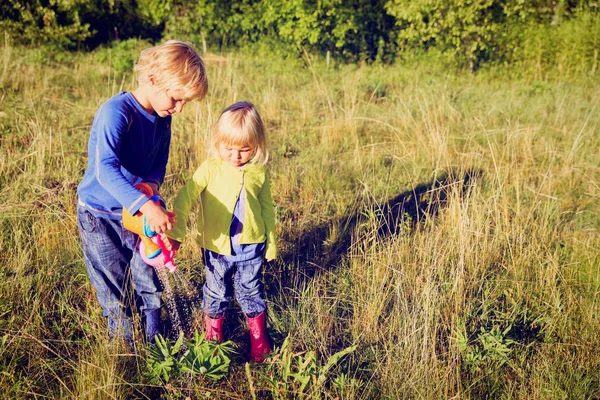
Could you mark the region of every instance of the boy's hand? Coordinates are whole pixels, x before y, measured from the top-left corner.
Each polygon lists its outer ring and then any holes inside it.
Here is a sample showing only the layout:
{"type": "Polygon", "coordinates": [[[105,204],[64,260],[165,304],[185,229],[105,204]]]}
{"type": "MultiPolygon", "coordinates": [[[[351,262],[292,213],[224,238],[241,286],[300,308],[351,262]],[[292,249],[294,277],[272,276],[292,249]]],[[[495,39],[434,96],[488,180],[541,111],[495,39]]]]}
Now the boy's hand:
{"type": "Polygon", "coordinates": [[[266,262],[269,263],[274,260],[272,259],[266,259],[266,262]]]}
{"type": "Polygon", "coordinates": [[[166,211],[161,206],[150,200],[141,206],[139,210],[146,216],[146,220],[152,230],[157,233],[163,233],[171,229],[176,220],[175,214],[166,211]]]}

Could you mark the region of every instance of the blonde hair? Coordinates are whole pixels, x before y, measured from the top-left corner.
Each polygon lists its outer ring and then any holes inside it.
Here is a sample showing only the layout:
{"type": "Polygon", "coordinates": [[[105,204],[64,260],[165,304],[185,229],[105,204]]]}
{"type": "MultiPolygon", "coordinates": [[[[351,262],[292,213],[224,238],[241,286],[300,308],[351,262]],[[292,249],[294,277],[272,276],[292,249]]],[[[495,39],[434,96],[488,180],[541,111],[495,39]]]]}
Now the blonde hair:
{"type": "Polygon", "coordinates": [[[134,68],[139,85],[148,84],[150,75],[154,75],[155,83],[160,90],[169,89],[182,91],[184,100],[198,99],[202,100],[206,95],[208,88],[208,82],[203,61],[194,49],[191,44],[176,40],[170,40],[160,45],[146,49],[141,52],[138,62],[134,68]]]}
{"type": "Polygon", "coordinates": [[[249,162],[263,165],[267,163],[269,156],[266,141],[266,137],[264,125],[258,112],[252,103],[243,101],[231,105],[222,112],[213,130],[210,146],[210,150],[213,156],[219,157],[219,146],[222,144],[243,147],[249,146],[254,150],[254,154],[249,162]]]}

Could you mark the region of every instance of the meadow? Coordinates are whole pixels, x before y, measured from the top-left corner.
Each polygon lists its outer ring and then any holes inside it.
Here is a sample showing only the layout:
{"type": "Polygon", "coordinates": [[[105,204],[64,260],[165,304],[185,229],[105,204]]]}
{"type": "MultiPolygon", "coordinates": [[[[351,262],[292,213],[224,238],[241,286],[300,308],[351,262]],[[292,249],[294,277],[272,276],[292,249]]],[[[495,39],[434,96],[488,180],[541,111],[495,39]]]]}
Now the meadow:
{"type": "MultiPolygon", "coordinates": [[[[87,164],[86,145],[94,112],[110,95],[135,88],[135,77],[117,62],[135,57],[143,42],[128,54],[106,48],[89,53],[53,54],[47,49],[23,49],[3,43],[0,82],[0,386],[4,398],[66,398],[89,399],[155,398],[476,399],[596,399],[600,397],[600,89],[597,71],[568,71],[557,65],[531,68],[518,75],[491,69],[471,73],[447,68],[432,60],[399,61],[392,65],[330,65],[308,53],[297,59],[239,52],[205,56],[210,86],[206,100],[188,104],[173,121],[173,142],[163,193],[168,202],[206,155],[207,139],[221,110],[237,100],[255,103],[267,125],[271,154],[270,169],[277,215],[280,258],[265,268],[270,328],[278,356],[262,365],[246,364],[248,343],[243,315],[235,304],[228,315],[227,336],[239,347],[226,376],[219,380],[184,375],[167,383],[148,379],[145,347],[132,355],[107,339],[105,322],[85,270],[76,223],[76,188],[87,164]]],[[[178,254],[180,273],[193,284],[203,284],[200,253],[189,239],[178,254]]]]}

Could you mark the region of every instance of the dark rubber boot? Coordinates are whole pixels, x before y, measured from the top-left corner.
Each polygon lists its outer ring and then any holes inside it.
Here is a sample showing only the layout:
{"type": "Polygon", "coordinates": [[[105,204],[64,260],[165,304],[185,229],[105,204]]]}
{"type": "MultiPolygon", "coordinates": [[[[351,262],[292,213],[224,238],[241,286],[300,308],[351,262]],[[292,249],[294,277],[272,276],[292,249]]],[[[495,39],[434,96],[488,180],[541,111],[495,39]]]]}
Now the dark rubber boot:
{"type": "Polygon", "coordinates": [[[205,336],[206,340],[212,340],[220,343],[223,339],[223,333],[222,324],[225,316],[224,314],[219,318],[215,319],[211,318],[208,314],[205,314],[205,336]]]}
{"type": "Polygon", "coordinates": [[[247,317],[247,320],[250,333],[251,346],[250,357],[252,361],[258,362],[262,362],[265,356],[266,356],[272,351],[269,343],[269,339],[266,327],[266,315],[264,311],[257,316],[253,318],[247,317]]]}
{"type": "Polygon", "coordinates": [[[161,323],[160,319],[161,309],[155,309],[145,314],[145,333],[147,342],[154,344],[156,335],[161,333],[161,323]]]}

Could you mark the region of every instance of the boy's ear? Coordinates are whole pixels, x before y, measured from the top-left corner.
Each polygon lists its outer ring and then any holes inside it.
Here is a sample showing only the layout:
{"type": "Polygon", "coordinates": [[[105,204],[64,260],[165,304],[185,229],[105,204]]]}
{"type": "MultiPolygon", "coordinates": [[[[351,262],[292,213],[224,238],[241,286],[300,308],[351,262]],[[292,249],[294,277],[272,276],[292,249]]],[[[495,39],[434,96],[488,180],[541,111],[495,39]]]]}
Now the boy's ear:
{"type": "Polygon", "coordinates": [[[155,86],[156,84],[156,78],[154,74],[153,73],[149,73],[147,77],[148,78],[148,82],[151,86],[155,86]]]}

